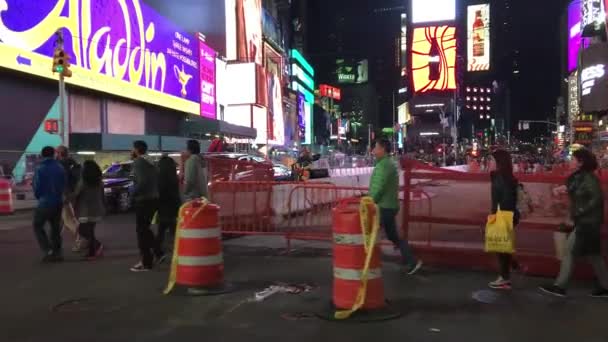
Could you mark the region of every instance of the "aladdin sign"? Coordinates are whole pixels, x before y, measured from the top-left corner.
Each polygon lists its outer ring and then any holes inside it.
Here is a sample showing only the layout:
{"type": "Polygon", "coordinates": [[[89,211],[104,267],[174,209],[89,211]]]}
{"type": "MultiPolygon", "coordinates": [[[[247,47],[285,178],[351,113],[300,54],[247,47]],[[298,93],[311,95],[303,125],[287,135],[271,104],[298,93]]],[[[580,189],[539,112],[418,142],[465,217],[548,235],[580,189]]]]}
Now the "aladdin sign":
{"type": "Polygon", "coordinates": [[[64,49],[71,58],[73,77],[66,79],[67,83],[129,98],[194,114],[200,114],[200,86],[198,71],[198,40],[182,31],[138,0],[41,0],[33,1],[11,0],[0,0],[0,66],[18,71],[48,78],[57,78],[51,71],[55,31],[60,28],[64,34],[64,49]]]}

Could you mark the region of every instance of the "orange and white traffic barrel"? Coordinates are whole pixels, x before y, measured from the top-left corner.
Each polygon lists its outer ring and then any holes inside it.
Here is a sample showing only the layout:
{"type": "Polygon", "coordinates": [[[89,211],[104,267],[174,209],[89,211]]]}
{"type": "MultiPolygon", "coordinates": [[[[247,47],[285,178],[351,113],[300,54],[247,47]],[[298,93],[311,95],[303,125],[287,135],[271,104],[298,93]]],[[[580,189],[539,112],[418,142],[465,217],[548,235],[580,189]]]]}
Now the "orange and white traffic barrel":
{"type": "Polygon", "coordinates": [[[0,215],[10,215],[14,213],[14,208],[12,194],[12,190],[11,183],[7,180],[3,178],[0,178],[0,215]]]}
{"type": "Polygon", "coordinates": [[[168,286],[165,291],[165,295],[169,293],[175,285],[193,290],[198,289],[203,292],[192,294],[210,294],[219,289],[224,293],[224,268],[222,246],[222,235],[219,223],[219,206],[209,203],[205,200],[196,200],[185,203],[180,210],[179,222],[176,232],[174,252],[168,286]]]}
{"type": "Polygon", "coordinates": [[[338,311],[335,316],[337,320],[347,318],[358,309],[366,310],[380,309],[386,306],[381,266],[381,253],[377,239],[379,227],[378,210],[371,198],[360,199],[341,202],[333,211],[332,219],[333,233],[333,264],[334,268],[333,305],[338,311]]]}

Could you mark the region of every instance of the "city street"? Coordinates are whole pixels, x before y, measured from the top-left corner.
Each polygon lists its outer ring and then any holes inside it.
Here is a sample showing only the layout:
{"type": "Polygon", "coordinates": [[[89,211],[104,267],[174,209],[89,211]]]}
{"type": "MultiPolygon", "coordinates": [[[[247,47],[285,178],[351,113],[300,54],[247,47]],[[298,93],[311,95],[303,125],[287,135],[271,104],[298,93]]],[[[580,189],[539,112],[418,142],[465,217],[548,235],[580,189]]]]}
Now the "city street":
{"type": "Polygon", "coordinates": [[[107,246],[105,258],[94,262],[83,262],[69,252],[71,241],[66,235],[66,263],[40,265],[40,256],[30,227],[31,213],[26,211],[9,217],[0,217],[0,269],[3,275],[0,291],[0,319],[2,327],[2,341],[12,342],[39,341],[199,341],[270,341],[287,339],[291,341],[361,341],[380,340],[421,341],[563,341],[602,342],[608,340],[605,323],[608,312],[608,303],[587,297],[587,289],[572,289],[569,299],[554,299],[539,294],[535,287],[546,280],[516,276],[514,293],[499,293],[486,290],[485,284],[493,278],[492,274],[428,268],[412,278],[401,274],[396,264],[387,261],[384,266],[384,277],[387,296],[392,306],[404,315],[395,320],[370,324],[346,324],[321,320],[314,315],[325,311],[330,301],[332,273],[330,251],[313,244],[304,244],[287,257],[281,249],[254,247],[241,238],[231,239],[225,250],[226,279],[236,287],[233,293],[212,297],[163,296],[161,292],[167,281],[168,264],[153,272],[134,274],[128,269],[137,259],[133,218],[131,214],[108,217],[98,229],[100,239],[107,246]],[[311,291],[297,294],[278,293],[258,302],[252,300],[255,293],[278,282],[312,285],[311,291]]]}

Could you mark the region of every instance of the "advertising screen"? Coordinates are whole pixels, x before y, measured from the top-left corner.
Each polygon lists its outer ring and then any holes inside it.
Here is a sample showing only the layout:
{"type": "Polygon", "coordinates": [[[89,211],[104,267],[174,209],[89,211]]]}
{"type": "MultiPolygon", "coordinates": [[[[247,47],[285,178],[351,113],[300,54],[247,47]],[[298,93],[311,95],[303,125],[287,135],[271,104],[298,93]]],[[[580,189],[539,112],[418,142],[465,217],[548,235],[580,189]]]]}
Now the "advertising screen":
{"type": "Polygon", "coordinates": [[[268,133],[268,140],[270,144],[283,145],[285,142],[285,129],[282,99],[283,98],[281,76],[282,76],[283,62],[282,56],[266,43],[265,46],[266,71],[267,85],[266,89],[268,93],[267,95],[268,119],[267,127],[268,133]]]}
{"type": "Polygon", "coordinates": [[[454,21],[456,17],[456,0],[412,0],[412,20],[413,24],[431,22],[454,21]]]}
{"type": "Polygon", "coordinates": [[[582,111],[586,113],[608,110],[608,96],[605,95],[608,93],[608,47],[604,44],[594,44],[583,51],[582,60],[582,64],[580,76],[581,106],[582,111]]]}
{"type": "Polygon", "coordinates": [[[59,78],[51,72],[55,30],[61,27],[64,37],[64,49],[71,58],[73,76],[65,79],[67,83],[185,112],[199,115],[200,107],[200,93],[198,77],[198,39],[182,31],[138,0],[133,0],[125,3],[110,0],[86,1],[39,0],[34,1],[7,0],[0,9],[0,66],[22,72],[53,79],[59,78]]]}
{"type": "Polygon", "coordinates": [[[262,11],[261,0],[237,0],[236,7],[237,15],[236,19],[237,23],[237,49],[238,59],[241,61],[254,62],[259,65],[263,65],[262,22],[262,11]]]}
{"type": "Polygon", "coordinates": [[[223,84],[230,87],[230,91],[226,91],[224,95],[225,100],[228,105],[233,105],[252,104],[256,103],[257,97],[256,87],[250,86],[257,83],[257,78],[256,65],[253,63],[235,63],[233,64],[227,64],[223,84]]]}
{"type": "Polygon", "coordinates": [[[338,83],[347,84],[357,84],[364,83],[368,81],[368,60],[366,59],[357,61],[353,60],[338,59],[336,62],[336,79],[338,83]]]}
{"type": "Polygon", "coordinates": [[[200,57],[199,61],[201,98],[201,116],[212,119],[216,119],[217,115],[216,96],[216,66],[215,62],[216,56],[216,52],[208,46],[201,40],[199,42],[199,49],[200,57]]]}
{"type": "Polygon", "coordinates": [[[412,74],[413,85],[415,92],[444,91],[456,89],[455,65],[456,63],[456,31],[455,27],[445,26],[433,26],[425,27],[415,28],[413,32],[413,40],[411,52],[412,74]]]}
{"type": "Polygon", "coordinates": [[[406,124],[410,121],[409,104],[406,102],[399,106],[398,107],[398,124],[402,125],[406,124]]]}
{"type": "Polygon", "coordinates": [[[467,9],[467,50],[468,66],[467,70],[471,72],[478,71],[486,71],[490,69],[490,46],[491,42],[490,35],[490,5],[488,4],[469,6],[467,9]]]}
{"type": "Polygon", "coordinates": [[[577,68],[578,62],[578,57],[582,41],[581,37],[582,29],[582,19],[581,4],[579,0],[575,0],[569,5],[568,10],[568,72],[572,72],[577,68]]]}

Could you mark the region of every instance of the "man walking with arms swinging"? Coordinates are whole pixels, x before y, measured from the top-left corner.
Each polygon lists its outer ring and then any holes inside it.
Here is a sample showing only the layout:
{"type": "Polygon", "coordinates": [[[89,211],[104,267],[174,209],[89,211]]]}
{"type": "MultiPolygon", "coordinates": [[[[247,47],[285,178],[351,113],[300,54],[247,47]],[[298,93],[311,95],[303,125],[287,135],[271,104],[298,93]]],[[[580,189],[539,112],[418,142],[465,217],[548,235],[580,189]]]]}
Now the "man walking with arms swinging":
{"type": "Polygon", "coordinates": [[[401,239],[398,234],[396,220],[399,209],[399,175],[397,165],[390,159],[391,145],[389,141],[383,139],[376,141],[373,153],[376,159],[376,163],[372,175],[370,185],[370,195],[379,208],[380,220],[380,224],[384,228],[386,236],[400,251],[402,260],[406,267],[406,271],[408,275],[413,275],[422,267],[422,261],[416,260],[410,247],[407,242],[401,239]]]}

